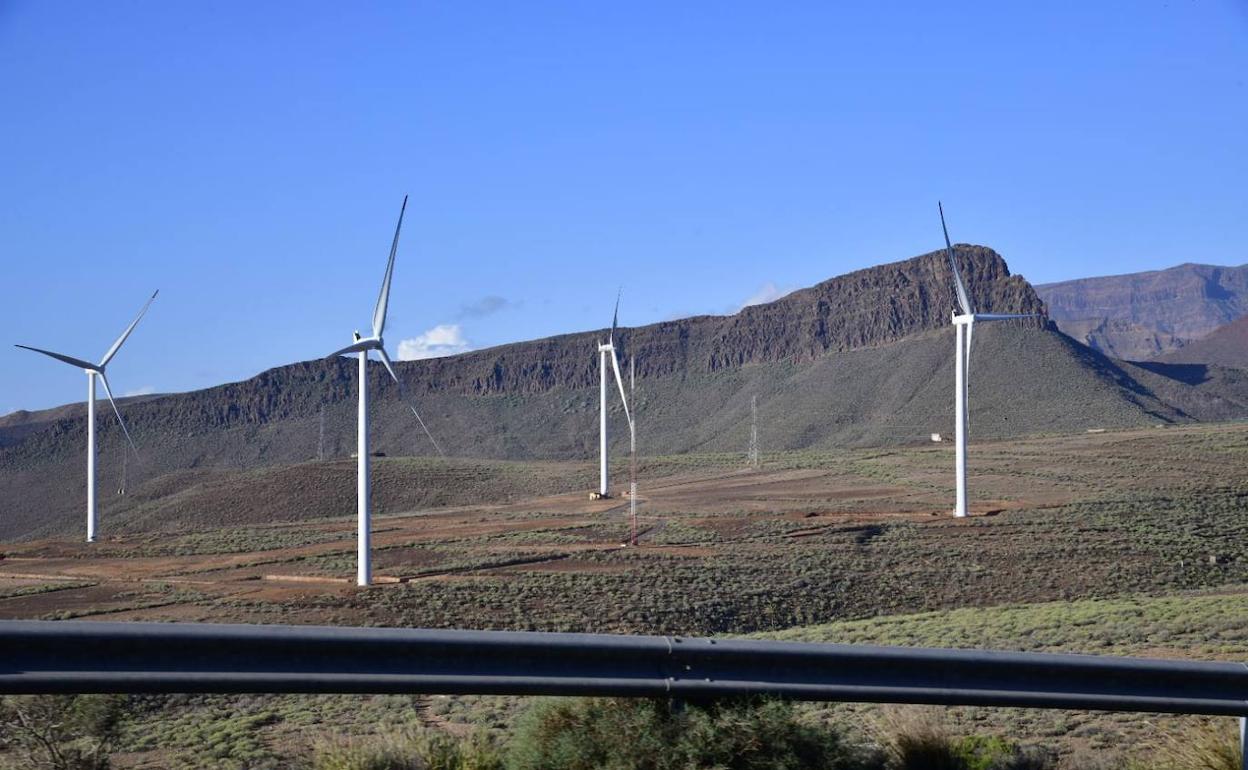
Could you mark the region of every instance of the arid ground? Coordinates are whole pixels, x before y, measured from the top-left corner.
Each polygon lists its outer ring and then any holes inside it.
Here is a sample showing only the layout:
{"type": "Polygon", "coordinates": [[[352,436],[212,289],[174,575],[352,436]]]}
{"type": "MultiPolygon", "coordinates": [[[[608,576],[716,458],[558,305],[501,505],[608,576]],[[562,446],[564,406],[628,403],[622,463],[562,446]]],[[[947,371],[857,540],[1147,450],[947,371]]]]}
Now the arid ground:
{"type": "MultiPolygon", "coordinates": [[[[348,518],[182,532],[132,533],[87,543],[48,540],[0,545],[0,617],[368,625],[727,635],[762,633],[788,638],[1241,659],[1248,646],[1248,423],[1045,437],[971,445],[972,518],[951,519],[952,447],[948,444],[875,450],[765,454],[760,469],[747,468],[740,455],[688,455],[645,459],[640,476],[638,546],[629,546],[628,500],[590,501],[585,491],[387,514],[374,519],[376,587],[354,587],[354,519],[348,518]]],[[[456,730],[501,724],[517,701],[479,698],[324,698],[184,698],[162,703],[152,720],[133,727],[128,765],[168,763],[206,741],[202,725],[220,722],[251,737],[222,740],[217,767],[279,752],[302,730],[329,723],[351,733],[405,717],[456,730]],[[246,730],[233,723],[255,718],[246,730]]],[[[1142,718],[962,708],[945,714],[950,720],[1057,744],[1066,751],[1127,749],[1160,723],[1142,718]]],[[[874,710],[849,706],[815,710],[824,717],[859,722],[874,710]]],[[[533,463],[536,477],[552,471],[533,463]]]]}

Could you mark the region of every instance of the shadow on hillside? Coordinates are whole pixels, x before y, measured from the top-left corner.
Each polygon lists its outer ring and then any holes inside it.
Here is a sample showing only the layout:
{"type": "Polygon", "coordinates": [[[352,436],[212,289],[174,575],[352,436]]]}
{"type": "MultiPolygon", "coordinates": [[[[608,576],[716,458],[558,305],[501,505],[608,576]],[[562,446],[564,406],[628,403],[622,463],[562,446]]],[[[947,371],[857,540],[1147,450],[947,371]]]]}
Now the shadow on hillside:
{"type": "Polygon", "coordinates": [[[1173,364],[1151,361],[1135,361],[1133,365],[1164,377],[1181,382],[1188,385],[1198,385],[1210,381],[1209,366],[1205,364],[1173,364]]]}
{"type": "Polygon", "coordinates": [[[1059,339],[1069,350],[1075,358],[1097,374],[1114,382],[1120,387],[1133,394],[1143,397],[1156,398],[1156,394],[1140,382],[1136,380],[1113,359],[1099,351],[1069,336],[1058,329],[1056,333],[1059,339]]]}

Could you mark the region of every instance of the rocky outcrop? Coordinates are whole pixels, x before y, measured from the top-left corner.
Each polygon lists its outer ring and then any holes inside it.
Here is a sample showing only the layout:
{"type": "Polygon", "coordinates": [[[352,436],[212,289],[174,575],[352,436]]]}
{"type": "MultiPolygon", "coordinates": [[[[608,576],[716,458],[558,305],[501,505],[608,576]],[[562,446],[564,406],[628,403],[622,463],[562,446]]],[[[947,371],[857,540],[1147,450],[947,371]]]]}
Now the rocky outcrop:
{"type": "MultiPolygon", "coordinates": [[[[782,361],[805,362],[827,354],[886,344],[914,334],[946,326],[955,303],[951,272],[943,251],[842,275],[767,304],[748,307],[731,316],[701,316],[618,331],[620,358],[635,357],[638,377],[645,378],[682,373],[704,373],[753,364],[782,361]]],[[[597,383],[596,342],[606,338],[605,330],[508,345],[448,358],[403,364],[410,376],[426,392],[448,391],[476,395],[543,392],[555,387],[582,388],[597,383]]],[[[985,311],[1043,313],[1043,303],[1023,277],[1011,276],[1005,261],[995,251],[981,246],[958,245],[956,251],[978,309],[985,311]]]]}

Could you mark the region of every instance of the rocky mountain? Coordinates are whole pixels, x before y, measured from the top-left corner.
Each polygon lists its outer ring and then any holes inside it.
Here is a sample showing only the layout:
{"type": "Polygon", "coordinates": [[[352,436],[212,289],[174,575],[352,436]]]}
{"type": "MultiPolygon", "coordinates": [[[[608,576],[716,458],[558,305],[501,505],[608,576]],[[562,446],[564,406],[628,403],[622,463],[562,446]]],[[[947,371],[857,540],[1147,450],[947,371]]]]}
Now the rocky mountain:
{"type": "MultiPolygon", "coordinates": [[[[731,316],[702,316],[618,331],[621,360],[636,357],[638,440],[645,454],[744,450],[748,441],[750,396],[757,395],[765,450],[909,443],[952,429],[952,277],[942,252],[933,253],[840,276],[731,316]]],[[[204,520],[235,522],[349,514],[353,508],[350,475],[337,466],[354,451],[355,363],[342,359],[305,362],[274,368],[251,379],[194,392],[125,400],[122,408],[143,455],[123,465],[121,430],[100,412],[101,489],[120,485],[124,473],[129,493],[107,498],[109,527],[185,527],[204,520]]],[[[1236,417],[1248,414],[1248,372],[1221,370],[1191,383],[1162,363],[1147,368],[1114,361],[1058,332],[1044,319],[985,324],[976,331],[971,380],[973,434],[979,438],[1236,417]]],[[[450,455],[479,460],[593,460],[597,446],[597,345],[605,329],[507,345],[457,356],[396,364],[433,432],[450,455]]],[[[85,408],[80,404],[0,418],[0,539],[77,531],[84,497],[85,408]]],[[[1043,312],[1038,293],[991,249],[961,244],[955,249],[979,309],[989,312],[1043,312]]],[[[378,363],[370,370],[373,448],[393,458],[434,452],[378,363]]],[[[415,505],[443,499],[415,489],[429,478],[413,476],[394,505],[415,505]]],[[[613,446],[621,450],[628,442],[622,411],[612,402],[613,446]]]]}
{"type": "Polygon", "coordinates": [[[1227,267],[1189,263],[1158,271],[1080,279],[1036,286],[1036,291],[1048,308],[1050,317],[1063,332],[1105,354],[1125,360],[1153,360],[1179,348],[1248,313],[1248,265],[1227,267]]]}
{"type": "Polygon", "coordinates": [[[1161,357],[1162,361],[1175,364],[1187,364],[1191,365],[1210,364],[1225,367],[1248,369],[1248,314],[1230,323],[1216,329],[1211,333],[1161,357]]]}

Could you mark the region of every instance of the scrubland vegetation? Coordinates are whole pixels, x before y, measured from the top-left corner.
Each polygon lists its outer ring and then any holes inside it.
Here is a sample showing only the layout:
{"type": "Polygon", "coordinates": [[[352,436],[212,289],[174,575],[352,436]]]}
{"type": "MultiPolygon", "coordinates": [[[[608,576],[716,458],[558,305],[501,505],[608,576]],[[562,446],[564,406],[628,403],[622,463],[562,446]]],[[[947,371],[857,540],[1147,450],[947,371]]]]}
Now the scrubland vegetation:
{"type": "MultiPolygon", "coordinates": [[[[273,752],[256,739],[257,718],[217,721],[194,752],[170,760],[170,768],[210,767],[267,770],[689,770],[701,767],[725,770],[1057,770],[1058,752],[1039,744],[1023,744],[995,735],[950,733],[927,711],[894,708],[874,723],[869,736],[858,735],[815,721],[791,704],[773,700],[742,700],[687,704],[660,700],[565,699],[538,701],[526,709],[508,732],[456,734],[417,725],[382,727],[369,736],[347,736],[325,731],[307,743],[273,752]]],[[[12,696],[0,701],[0,767],[57,770],[108,770],[115,752],[133,739],[135,716],[144,707],[117,696],[12,696]]],[[[1202,722],[1152,745],[1147,758],[1124,759],[1116,766],[1134,770],[1239,770],[1240,760],[1237,737],[1228,719],[1220,723],[1202,722]]],[[[1099,770],[1111,765],[1087,758],[1062,763],[1061,768],[1099,770]]],[[[281,719],[275,711],[263,719],[281,719]]]]}
{"type": "MultiPolygon", "coordinates": [[[[760,472],[742,470],[740,455],[694,455],[646,461],[641,548],[621,548],[627,528],[622,500],[587,508],[584,495],[517,503],[504,501],[377,517],[374,557],[377,575],[401,582],[358,591],[348,583],[355,562],[349,520],[125,535],[90,546],[61,540],[4,546],[1,556],[0,617],[298,623],[759,636],[781,639],[1248,660],[1248,427],[1234,426],[1036,439],[975,448],[972,480],[979,514],[959,523],[947,517],[949,453],[938,447],[768,454],[760,472]]],[[[687,704],[562,701],[543,703],[504,697],[175,696],[122,699],[116,721],[83,722],[72,701],[44,701],[39,708],[61,710],[62,766],[31,753],[8,715],[0,758],[18,767],[217,768],[322,768],[665,767],[1008,768],[1218,770],[1233,746],[1230,720],[980,708],[908,711],[861,704],[687,704]],[[768,751],[734,765],[723,758],[725,746],[748,758],[740,743],[766,724],[768,751]],[[663,743],[670,752],[647,759],[643,747],[663,743]]]]}
{"type": "MultiPolygon", "coordinates": [[[[125,698],[6,698],[0,756],[16,767],[105,767],[101,764],[38,764],[41,748],[15,729],[14,708],[57,713],[55,739],[64,762],[100,762],[112,755],[114,767],[317,769],[460,768],[879,768],[1024,769],[1229,770],[1237,759],[1233,720],[1146,715],[975,708],[909,708],[852,704],[787,704],[772,702],[711,704],[576,699],[539,701],[505,697],[328,696],[137,696],[125,698]]],[[[1239,660],[1248,658],[1248,588],[1240,587],[1163,598],[1134,597],[969,609],[841,622],[765,635],[786,640],[1141,654],[1239,660]]]]}

